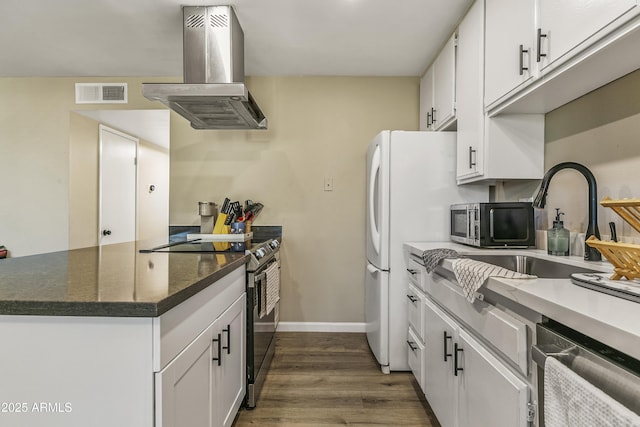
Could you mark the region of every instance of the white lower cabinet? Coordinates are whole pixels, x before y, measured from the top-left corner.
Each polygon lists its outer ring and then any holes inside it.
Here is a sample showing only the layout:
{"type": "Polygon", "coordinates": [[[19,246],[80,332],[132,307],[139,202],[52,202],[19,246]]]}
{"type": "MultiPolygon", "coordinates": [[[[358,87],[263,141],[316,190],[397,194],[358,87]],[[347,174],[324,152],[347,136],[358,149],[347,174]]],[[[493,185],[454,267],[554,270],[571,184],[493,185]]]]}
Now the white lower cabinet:
{"type": "Polygon", "coordinates": [[[213,405],[212,406],[212,426],[230,427],[233,422],[236,414],[244,398],[246,389],[246,342],[245,338],[246,308],[246,295],[244,294],[214,322],[214,340],[219,338],[220,348],[215,347],[212,349],[218,360],[214,360],[212,379],[211,384],[213,405]]]}
{"type": "Polygon", "coordinates": [[[212,353],[211,336],[214,325],[212,325],[201,334],[179,355],[160,372],[156,374],[156,427],[178,427],[182,426],[203,427],[211,427],[212,399],[210,381],[212,374],[212,353]]]}
{"type": "Polygon", "coordinates": [[[439,309],[431,301],[425,300],[425,320],[426,330],[425,339],[426,343],[425,358],[425,396],[441,424],[444,427],[457,425],[457,419],[458,397],[456,391],[456,379],[453,368],[453,344],[454,334],[457,330],[457,324],[439,309]]]}
{"type": "Polygon", "coordinates": [[[494,356],[478,341],[463,330],[459,330],[458,338],[454,344],[454,373],[457,368],[458,385],[459,421],[458,425],[463,426],[522,427],[526,427],[529,422],[528,415],[529,389],[526,383],[513,374],[507,366],[494,356]]]}
{"type": "Polygon", "coordinates": [[[528,404],[530,400],[530,386],[503,362],[489,351],[485,345],[471,335],[466,329],[428,298],[425,301],[424,384],[425,395],[436,416],[443,427],[461,426],[524,427],[529,425],[528,404]]]}
{"type": "Polygon", "coordinates": [[[408,332],[407,344],[409,348],[408,355],[408,364],[413,374],[424,393],[425,387],[425,360],[424,356],[425,346],[421,339],[418,338],[413,330],[409,329],[408,332]]]}
{"type": "Polygon", "coordinates": [[[163,369],[156,374],[156,427],[230,427],[245,395],[246,382],[245,369],[245,344],[246,294],[242,294],[232,305],[163,369]]]}

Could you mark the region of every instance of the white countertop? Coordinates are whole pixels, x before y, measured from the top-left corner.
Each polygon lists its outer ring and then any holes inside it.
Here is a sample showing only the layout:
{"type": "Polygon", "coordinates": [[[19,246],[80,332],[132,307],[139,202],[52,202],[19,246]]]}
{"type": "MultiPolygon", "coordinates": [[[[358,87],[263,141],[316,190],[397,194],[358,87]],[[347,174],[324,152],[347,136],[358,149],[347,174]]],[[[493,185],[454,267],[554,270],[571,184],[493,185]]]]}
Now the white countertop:
{"type": "MultiPolygon", "coordinates": [[[[491,277],[483,286],[540,314],[572,328],[640,360],[640,304],[574,285],[570,279],[523,279],[519,280],[491,277]]],[[[449,242],[405,242],[405,249],[419,257],[426,249],[446,248],[453,249],[462,255],[475,254],[517,254],[531,256],[605,272],[613,272],[613,267],[607,262],[588,262],[579,257],[561,257],[548,255],[542,250],[502,249],[481,249],[449,242]]],[[[450,269],[451,261],[443,260],[443,267],[450,269]]]]}

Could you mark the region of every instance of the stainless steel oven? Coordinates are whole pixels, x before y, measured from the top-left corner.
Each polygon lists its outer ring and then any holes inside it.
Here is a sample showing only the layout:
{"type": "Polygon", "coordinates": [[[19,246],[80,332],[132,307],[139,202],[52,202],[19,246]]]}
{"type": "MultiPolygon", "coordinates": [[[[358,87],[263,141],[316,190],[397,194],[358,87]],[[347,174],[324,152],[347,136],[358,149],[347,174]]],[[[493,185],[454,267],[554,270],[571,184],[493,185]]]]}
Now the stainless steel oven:
{"type": "Polygon", "coordinates": [[[532,203],[528,202],[496,202],[492,203],[474,203],[450,205],[450,239],[456,242],[473,246],[490,248],[515,247],[520,248],[533,247],[536,243],[535,238],[534,213],[532,203]]]}
{"type": "MultiPolygon", "coordinates": [[[[269,272],[280,267],[279,240],[273,239],[253,248],[250,254],[251,258],[247,268],[247,384],[246,407],[255,408],[257,400],[273,357],[275,346],[275,336],[278,320],[278,304],[270,308],[267,300],[275,298],[267,293],[273,290],[270,286],[279,286],[279,283],[268,283],[269,272]]],[[[270,280],[279,280],[279,273],[276,278],[270,280]]]]}
{"type": "MultiPolygon", "coordinates": [[[[245,405],[249,408],[255,407],[258,396],[274,353],[275,341],[275,334],[277,326],[279,306],[276,302],[275,307],[268,307],[267,300],[267,290],[272,289],[267,286],[267,274],[271,268],[280,268],[280,238],[269,238],[259,243],[254,243],[246,252],[250,257],[247,267],[246,291],[247,295],[247,324],[246,339],[247,390],[245,405]]],[[[192,241],[182,241],[182,240],[146,250],[140,252],[224,253],[230,251],[217,251],[212,242],[196,240],[192,241]]],[[[279,273],[277,286],[279,290],[279,273]]]]}

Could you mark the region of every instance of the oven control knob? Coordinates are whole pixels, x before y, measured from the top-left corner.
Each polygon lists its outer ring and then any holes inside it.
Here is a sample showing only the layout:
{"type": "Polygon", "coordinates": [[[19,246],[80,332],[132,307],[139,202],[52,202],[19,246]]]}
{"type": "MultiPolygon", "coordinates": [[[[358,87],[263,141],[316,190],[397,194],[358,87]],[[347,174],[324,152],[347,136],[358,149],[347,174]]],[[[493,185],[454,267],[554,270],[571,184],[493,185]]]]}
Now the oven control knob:
{"type": "Polygon", "coordinates": [[[277,249],[279,246],[279,242],[277,240],[273,240],[268,244],[272,247],[270,248],[277,249]]]}
{"type": "Polygon", "coordinates": [[[263,257],[265,255],[263,250],[264,249],[260,248],[256,250],[255,253],[256,258],[259,259],[263,257]]]}

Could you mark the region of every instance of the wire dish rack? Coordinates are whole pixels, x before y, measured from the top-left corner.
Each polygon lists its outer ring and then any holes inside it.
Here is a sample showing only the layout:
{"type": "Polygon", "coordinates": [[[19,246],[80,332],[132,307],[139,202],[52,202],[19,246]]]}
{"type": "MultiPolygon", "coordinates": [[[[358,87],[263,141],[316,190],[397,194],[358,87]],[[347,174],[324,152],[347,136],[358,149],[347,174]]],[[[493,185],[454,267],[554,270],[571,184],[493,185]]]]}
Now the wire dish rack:
{"type": "MultiPolygon", "coordinates": [[[[624,278],[631,280],[640,278],[640,245],[609,241],[602,241],[591,235],[586,241],[586,244],[597,249],[614,267],[614,274],[611,276],[611,280],[618,280],[624,278]]],[[[601,202],[602,206],[610,208],[632,226],[636,231],[640,232],[640,198],[615,200],[605,197],[601,202]]]]}

